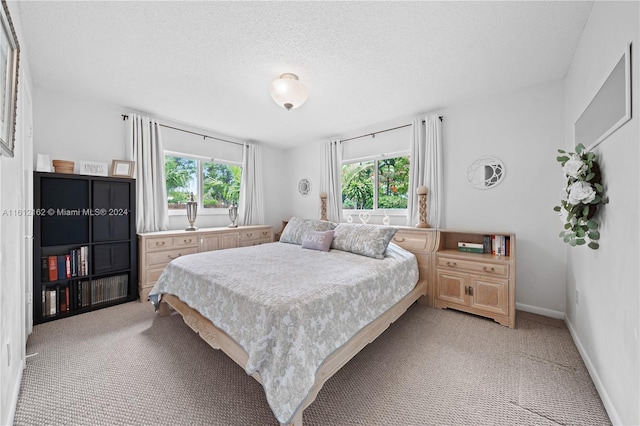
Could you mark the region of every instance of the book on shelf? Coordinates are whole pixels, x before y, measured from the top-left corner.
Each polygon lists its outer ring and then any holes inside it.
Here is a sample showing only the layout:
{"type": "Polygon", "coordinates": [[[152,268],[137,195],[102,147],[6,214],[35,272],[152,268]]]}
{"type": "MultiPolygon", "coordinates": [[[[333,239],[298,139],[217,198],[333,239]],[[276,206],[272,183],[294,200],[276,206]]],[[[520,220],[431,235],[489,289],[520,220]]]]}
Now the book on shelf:
{"type": "Polygon", "coordinates": [[[495,235],[484,235],[483,240],[484,252],[487,253],[498,256],[510,256],[511,249],[510,246],[510,236],[493,234],[495,235]]]}
{"type": "Polygon", "coordinates": [[[49,281],[55,281],[58,279],[57,260],[57,256],[48,256],[48,261],[49,281]]]}
{"type": "Polygon", "coordinates": [[[458,242],[458,251],[463,252],[476,253],[480,253],[481,255],[484,251],[483,244],[476,243],[462,242],[458,242]]]}
{"type": "Polygon", "coordinates": [[[41,256],[41,282],[47,282],[49,279],[49,263],[48,258],[47,256],[43,256],[42,258],[41,256]]]}
{"type": "Polygon", "coordinates": [[[47,316],[56,315],[57,311],[57,293],[55,289],[46,290],[45,303],[45,307],[46,307],[45,311],[47,316]]]}

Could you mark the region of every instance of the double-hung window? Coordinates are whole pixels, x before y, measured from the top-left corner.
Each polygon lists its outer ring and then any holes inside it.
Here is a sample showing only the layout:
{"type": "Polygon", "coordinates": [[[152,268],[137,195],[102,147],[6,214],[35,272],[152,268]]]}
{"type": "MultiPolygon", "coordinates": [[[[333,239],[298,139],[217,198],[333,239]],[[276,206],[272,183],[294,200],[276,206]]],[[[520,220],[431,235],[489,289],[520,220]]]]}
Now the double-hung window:
{"type": "Polygon", "coordinates": [[[392,156],[381,155],[369,157],[365,159],[346,161],[342,163],[341,178],[343,210],[375,210],[407,209],[410,158],[408,153],[397,153],[392,156]]]}
{"type": "Polygon", "coordinates": [[[169,214],[183,214],[186,209],[186,204],[192,193],[198,204],[199,213],[227,213],[227,209],[232,203],[237,205],[239,196],[242,173],[242,167],[240,163],[169,151],[165,151],[165,173],[167,197],[169,214]]]}

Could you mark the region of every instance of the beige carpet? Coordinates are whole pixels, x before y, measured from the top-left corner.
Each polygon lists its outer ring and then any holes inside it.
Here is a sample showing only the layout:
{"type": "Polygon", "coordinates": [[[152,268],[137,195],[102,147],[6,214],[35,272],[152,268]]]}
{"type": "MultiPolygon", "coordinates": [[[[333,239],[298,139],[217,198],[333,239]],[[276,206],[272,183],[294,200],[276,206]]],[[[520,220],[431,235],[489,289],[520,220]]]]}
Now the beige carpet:
{"type": "MultiPolygon", "coordinates": [[[[518,311],[516,329],[511,330],[486,319],[454,311],[428,308],[416,304],[401,318],[327,382],[315,401],[304,413],[304,425],[602,425],[610,423],[599,397],[565,325],[560,321],[518,311]]],[[[222,353],[211,348],[186,326],[179,315],[163,318],[157,317],[149,304],[131,303],[36,326],[28,341],[27,354],[38,354],[28,358],[16,411],[14,425],[278,425],[264,398],[261,386],[222,353]]]]}

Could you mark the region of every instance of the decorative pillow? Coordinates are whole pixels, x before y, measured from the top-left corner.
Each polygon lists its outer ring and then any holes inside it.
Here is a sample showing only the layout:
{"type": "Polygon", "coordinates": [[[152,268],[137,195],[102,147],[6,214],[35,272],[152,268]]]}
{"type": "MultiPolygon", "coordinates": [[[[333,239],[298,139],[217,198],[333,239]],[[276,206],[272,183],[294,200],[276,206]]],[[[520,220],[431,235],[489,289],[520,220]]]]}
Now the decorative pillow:
{"type": "Polygon", "coordinates": [[[302,248],[324,251],[329,251],[333,240],[334,234],[333,229],[328,231],[309,231],[303,236],[302,243],[302,248]]]}
{"type": "Polygon", "coordinates": [[[383,259],[388,245],[397,230],[397,228],[367,224],[349,224],[342,223],[337,225],[334,231],[334,237],[331,248],[379,259],[383,259]]]}
{"type": "Polygon", "coordinates": [[[301,245],[303,237],[308,231],[323,231],[332,230],[337,226],[334,222],[318,220],[316,219],[303,219],[296,217],[292,217],[284,229],[279,241],[282,242],[301,245]]]}

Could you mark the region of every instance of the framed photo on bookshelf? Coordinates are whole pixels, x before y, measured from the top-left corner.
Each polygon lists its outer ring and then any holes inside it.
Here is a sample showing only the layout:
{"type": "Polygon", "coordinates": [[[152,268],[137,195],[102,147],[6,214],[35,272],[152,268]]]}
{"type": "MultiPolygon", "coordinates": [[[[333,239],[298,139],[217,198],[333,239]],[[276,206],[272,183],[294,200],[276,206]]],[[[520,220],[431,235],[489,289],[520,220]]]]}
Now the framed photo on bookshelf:
{"type": "Polygon", "coordinates": [[[113,177],[122,177],[129,178],[133,177],[135,162],[131,161],[119,160],[112,160],[111,174],[109,174],[113,177]]]}
{"type": "Polygon", "coordinates": [[[5,0],[2,0],[2,6],[0,10],[0,105],[0,147],[2,154],[10,157],[14,157],[15,137],[15,130],[17,106],[18,73],[19,57],[19,46],[15,29],[9,13],[9,9],[5,0]]]}

